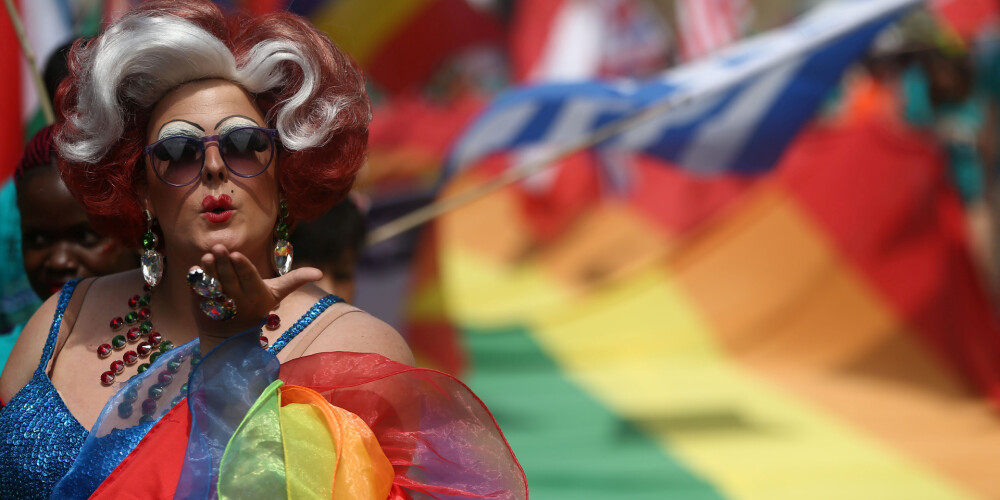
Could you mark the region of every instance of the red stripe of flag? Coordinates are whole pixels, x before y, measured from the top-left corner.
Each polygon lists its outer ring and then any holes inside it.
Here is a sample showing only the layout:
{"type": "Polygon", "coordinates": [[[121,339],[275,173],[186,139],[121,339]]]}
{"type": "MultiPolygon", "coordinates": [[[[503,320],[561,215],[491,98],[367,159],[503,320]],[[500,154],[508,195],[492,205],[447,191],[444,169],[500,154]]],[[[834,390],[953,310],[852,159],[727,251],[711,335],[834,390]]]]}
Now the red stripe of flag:
{"type": "Polygon", "coordinates": [[[783,163],[803,167],[779,170],[780,180],[797,199],[801,207],[825,228],[829,238],[837,245],[845,257],[866,275],[872,283],[937,354],[987,390],[995,401],[1000,401],[1000,329],[981,282],[970,262],[960,199],[946,180],[944,162],[933,142],[918,132],[866,123],[846,131],[848,139],[838,138],[836,130],[817,129],[813,134],[812,150],[790,147],[783,163]],[[871,165],[898,165],[891,160],[902,155],[923,160],[921,164],[906,164],[906,171],[880,168],[872,170],[871,165]]]}

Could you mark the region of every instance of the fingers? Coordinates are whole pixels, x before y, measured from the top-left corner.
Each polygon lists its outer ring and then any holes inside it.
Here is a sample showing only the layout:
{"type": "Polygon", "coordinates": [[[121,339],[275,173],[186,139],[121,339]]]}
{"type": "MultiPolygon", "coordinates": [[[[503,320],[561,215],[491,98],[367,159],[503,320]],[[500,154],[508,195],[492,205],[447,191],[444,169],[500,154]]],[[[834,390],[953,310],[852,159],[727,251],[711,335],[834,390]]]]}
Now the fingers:
{"type": "Polygon", "coordinates": [[[224,295],[234,300],[240,311],[255,315],[265,315],[286,297],[300,287],[307,283],[321,279],[324,274],[318,269],[309,267],[297,269],[273,279],[264,279],[256,267],[246,256],[239,252],[230,252],[222,245],[215,245],[210,252],[202,256],[201,266],[205,273],[217,280],[224,295]]]}
{"type": "Polygon", "coordinates": [[[200,268],[208,275],[212,277],[217,277],[218,275],[216,268],[215,256],[210,253],[202,255],[200,268]]]}
{"type": "Polygon", "coordinates": [[[211,274],[218,279],[224,292],[231,297],[239,297],[244,295],[243,285],[240,280],[234,267],[231,255],[224,245],[219,244],[212,247],[212,255],[214,259],[215,274],[211,274]]]}
{"type": "Polygon", "coordinates": [[[262,288],[263,279],[256,268],[249,259],[239,252],[234,252],[229,255],[229,259],[236,278],[240,283],[241,288],[246,291],[256,290],[262,288]]]}

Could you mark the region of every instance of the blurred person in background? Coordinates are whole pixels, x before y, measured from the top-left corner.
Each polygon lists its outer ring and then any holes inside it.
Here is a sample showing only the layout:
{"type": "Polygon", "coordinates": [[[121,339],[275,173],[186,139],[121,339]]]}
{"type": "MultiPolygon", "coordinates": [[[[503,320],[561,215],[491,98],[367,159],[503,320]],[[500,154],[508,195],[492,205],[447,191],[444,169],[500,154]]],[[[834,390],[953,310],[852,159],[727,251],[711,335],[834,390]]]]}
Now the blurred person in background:
{"type": "Polygon", "coordinates": [[[974,91],[973,67],[969,53],[959,48],[936,47],[917,53],[914,63],[903,73],[901,81],[905,104],[905,116],[908,122],[916,126],[933,130],[946,149],[950,167],[950,178],[967,206],[977,205],[982,199],[984,190],[983,177],[983,167],[978,150],[979,133],[983,127],[985,103],[974,91]]]}
{"type": "MultiPolygon", "coordinates": [[[[138,267],[138,255],[106,237],[98,235],[90,225],[82,208],[69,193],[58,172],[52,141],[52,125],[37,132],[28,143],[12,179],[0,194],[0,205],[3,209],[0,219],[4,256],[0,271],[3,283],[0,305],[0,369],[2,369],[25,323],[42,301],[60,289],[65,282],[78,277],[99,276],[138,267]]],[[[45,64],[43,79],[50,99],[54,97],[57,87],[68,74],[66,57],[73,42],[69,42],[57,49],[45,64]]]]}
{"type": "MultiPolygon", "coordinates": [[[[138,267],[138,255],[109,237],[100,235],[92,228],[83,209],[72,196],[59,174],[52,139],[53,126],[47,126],[35,134],[27,146],[14,174],[17,210],[20,216],[21,252],[25,272],[31,288],[38,297],[44,299],[61,289],[64,284],[73,279],[110,274],[138,267]]],[[[0,369],[4,365],[24,324],[17,324],[8,334],[0,335],[0,369]]]]}
{"type": "Polygon", "coordinates": [[[314,283],[322,289],[339,296],[347,302],[352,302],[355,294],[355,273],[364,245],[367,232],[367,223],[364,215],[353,197],[348,197],[318,218],[310,221],[299,222],[293,229],[290,240],[295,251],[295,267],[312,267],[320,269],[323,273],[323,278],[314,283]]]}
{"type": "Polygon", "coordinates": [[[874,119],[897,122],[897,126],[921,129],[933,137],[940,146],[948,164],[947,177],[962,201],[973,259],[985,281],[996,296],[1000,289],[1000,259],[995,257],[996,223],[990,209],[995,175],[986,166],[993,164],[991,121],[989,117],[989,90],[980,73],[987,70],[970,50],[971,46],[952,32],[926,11],[918,11],[879,36],[870,53],[849,80],[840,108],[833,113],[843,126],[874,119]]]}
{"type": "Polygon", "coordinates": [[[22,255],[28,280],[36,294],[44,299],[60,290],[71,279],[109,274],[138,267],[138,256],[108,236],[102,236],[92,228],[83,209],[72,196],[59,174],[52,142],[52,125],[40,130],[29,143],[24,156],[15,173],[15,182],[22,237],[22,255]]]}
{"type": "Polygon", "coordinates": [[[973,257],[995,297],[1000,290],[1000,272],[995,257],[995,221],[990,209],[990,185],[995,183],[993,172],[987,168],[990,142],[989,101],[984,88],[977,86],[977,65],[965,42],[935,23],[924,37],[925,46],[913,52],[912,61],[900,76],[900,93],[904,108],[903,113],[907,124],[931,131],[939,141],[948,159],[948,177],[961,197],[964,206],[973,257]]]}

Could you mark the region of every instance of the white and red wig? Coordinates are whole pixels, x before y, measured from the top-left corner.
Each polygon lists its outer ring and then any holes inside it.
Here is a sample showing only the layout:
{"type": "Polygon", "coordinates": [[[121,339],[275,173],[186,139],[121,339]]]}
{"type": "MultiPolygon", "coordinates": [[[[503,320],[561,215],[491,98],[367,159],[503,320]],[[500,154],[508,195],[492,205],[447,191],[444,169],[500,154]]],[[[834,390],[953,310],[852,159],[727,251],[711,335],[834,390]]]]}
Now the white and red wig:
{"type": "Polygon", "coordinates": [[[146,127],[153,107],[167,92],[189,82],[220,77],[246,89],[271,126],[279,131],[278,179],[293,219],[311,219],[345,197],[365,157],[371,109],[361,72],[353,61],[308,21],[286,12],[255,17],[227,16],[208,0],[164,0],[142,3],[92,40],[76,42],[69,56],[70,74],[57,91],[57,107],[62,118],[55,135],[63,178],[98,228],[130,244],[138,241],[145,228],[139,195],[146,180],[142,151],[146,143],[146,127]]]}

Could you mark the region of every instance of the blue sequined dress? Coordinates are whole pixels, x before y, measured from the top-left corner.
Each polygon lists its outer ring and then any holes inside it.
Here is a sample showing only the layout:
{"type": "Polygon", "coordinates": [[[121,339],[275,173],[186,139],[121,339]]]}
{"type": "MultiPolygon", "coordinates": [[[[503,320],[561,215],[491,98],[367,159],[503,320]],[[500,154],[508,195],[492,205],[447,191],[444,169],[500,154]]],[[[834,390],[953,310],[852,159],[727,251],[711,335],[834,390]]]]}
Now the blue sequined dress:
{"type": "MultiPolygon", "coordinates": [[[[38,366],[31,379],[0,411],[0,499],[40,499],[49,498],[55,486],[70,469],[90,433],[69,411],[46,372],[46,368],[55,348],[64,314],[79,280],[66,283],[60,294],[56,311],[38,366]]],[[[106,441],[106,453],[102,454],[102,463],[95,463],[93,478],[98,484],[133,448],[155,422],[117,432],[112,439],[106,441]]],[[[329,294],[319,301],[277,340],[268,348],[274,355],[331,305],[343,299],[329,294]]],[[[85,489],[90,485],[80,485],[85,489]]]]}

